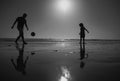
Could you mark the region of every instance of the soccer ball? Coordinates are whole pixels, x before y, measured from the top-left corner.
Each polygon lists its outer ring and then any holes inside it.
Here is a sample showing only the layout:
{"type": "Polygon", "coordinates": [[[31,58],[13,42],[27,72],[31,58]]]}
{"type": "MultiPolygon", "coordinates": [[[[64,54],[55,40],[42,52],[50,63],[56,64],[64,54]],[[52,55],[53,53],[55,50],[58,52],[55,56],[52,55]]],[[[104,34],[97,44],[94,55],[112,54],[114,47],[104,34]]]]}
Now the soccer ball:
{"type": "Polygon", "coordinates": [[[35,36],[35,32],[31,32],[31,36],[35,36]]]}

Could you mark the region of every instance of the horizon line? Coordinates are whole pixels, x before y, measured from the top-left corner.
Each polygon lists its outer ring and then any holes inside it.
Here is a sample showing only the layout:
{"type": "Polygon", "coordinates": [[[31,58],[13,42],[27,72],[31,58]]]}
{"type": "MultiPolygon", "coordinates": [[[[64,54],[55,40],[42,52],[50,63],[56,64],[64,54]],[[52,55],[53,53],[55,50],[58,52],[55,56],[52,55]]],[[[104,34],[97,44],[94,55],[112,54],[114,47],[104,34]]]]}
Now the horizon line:
{"type": "MultiPolygon", "coordinates": [[[[79,40],[79,38],[68,38],[64,39],[60,38],[24,38],[27,40],[31,39],[30,40],[34,39],[35,40],[39,39],[43,39],[56,40],[79,40]]],[[[102,39],[104,38],[96,39],[87,39],[87,38],[84,40],[120,40],[120,39],[102,39]]],[[[15,38],[0,38],[1,39],[17,39],[15,38]]]]}

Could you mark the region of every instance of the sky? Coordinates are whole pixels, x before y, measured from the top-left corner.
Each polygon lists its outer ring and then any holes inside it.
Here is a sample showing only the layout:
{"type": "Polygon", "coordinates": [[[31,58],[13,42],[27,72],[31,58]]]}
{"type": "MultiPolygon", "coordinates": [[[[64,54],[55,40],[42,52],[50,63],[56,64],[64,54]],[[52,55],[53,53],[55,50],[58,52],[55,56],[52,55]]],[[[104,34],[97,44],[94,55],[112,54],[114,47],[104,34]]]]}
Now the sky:
{"type": "Polygon", "coordinates": [[[90,33],[88,35],[86,32],[86,39],[120,39],[120,0],[0,0],[0,38],[15,38],[18,36],[18,32],[15,25],[14,29],[11,29],[11,27],[16,18],[22,16],[23,13],[27,13],[27,18],[26,18],[29,29],[29,31],[28,32],[25,28],[24,32],[25,38],[45,38],[73,39],[78,39],[79,37],[80,28],[79,27],[79,23],[81,23],[82,22],[87,29],[88,29],[90,33]],[[32,32],[34,32],[37,34],[33,37],[29,34],[32,32]]]}

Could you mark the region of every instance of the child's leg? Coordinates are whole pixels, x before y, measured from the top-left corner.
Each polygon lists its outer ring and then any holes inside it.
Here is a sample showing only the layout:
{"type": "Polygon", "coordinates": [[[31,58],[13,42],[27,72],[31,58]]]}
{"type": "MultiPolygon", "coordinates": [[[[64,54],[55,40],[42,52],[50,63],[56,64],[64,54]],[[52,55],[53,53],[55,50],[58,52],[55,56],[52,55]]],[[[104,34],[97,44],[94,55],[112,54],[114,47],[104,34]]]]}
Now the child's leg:
{"type": "Polygon", "coordinates": [[[83,44],[85,44],[85,38],[83,36],[83,44]]]}

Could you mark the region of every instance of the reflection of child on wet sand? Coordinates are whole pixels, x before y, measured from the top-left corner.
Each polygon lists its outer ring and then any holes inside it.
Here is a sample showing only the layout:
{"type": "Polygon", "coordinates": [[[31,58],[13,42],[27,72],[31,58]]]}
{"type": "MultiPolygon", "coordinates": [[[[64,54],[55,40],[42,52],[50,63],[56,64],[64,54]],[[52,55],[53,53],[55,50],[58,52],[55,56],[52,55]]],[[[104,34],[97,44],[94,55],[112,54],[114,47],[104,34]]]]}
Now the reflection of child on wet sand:
{"type": "Polygon", "coordinates": [[[81,60],[80,64],[80,68],[84,68],[85,64],[85,61],[84,63],[83,59],[87,59],[88,58],[88,54],[85,53],[85,44],[81,45],[83,44],[80,44],[80,60],[81,60]]]}

